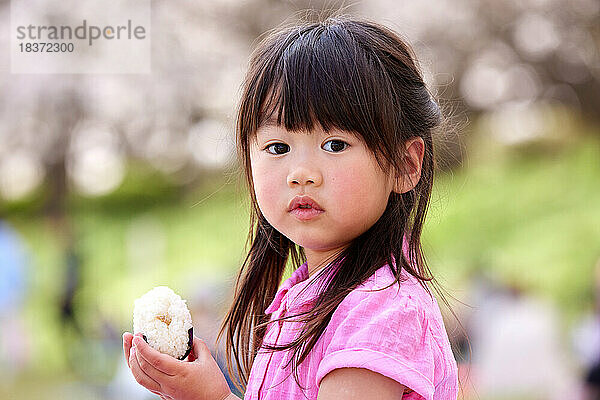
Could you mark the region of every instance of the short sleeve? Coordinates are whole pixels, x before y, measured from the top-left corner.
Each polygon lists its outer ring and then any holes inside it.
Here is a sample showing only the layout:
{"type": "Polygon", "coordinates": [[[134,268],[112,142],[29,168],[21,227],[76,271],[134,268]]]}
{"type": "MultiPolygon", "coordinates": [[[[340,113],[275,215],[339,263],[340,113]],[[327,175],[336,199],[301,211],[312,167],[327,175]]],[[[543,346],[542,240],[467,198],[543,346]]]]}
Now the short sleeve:
{"type": "Polygon", "coordinates": [[[393,379],[418,394],[418,398],[433,399],[434,387],[434,363],[433,342],[424,313],[412,296],[398,294],[398,286],[394,285],[384,290],[378,291],[355,290],[347,296],[334,313],[326,331],[323,356],[317,370],[316,381],[317,387],[328,373],[337,368],[351,367],[368,369],[393,379]]]}

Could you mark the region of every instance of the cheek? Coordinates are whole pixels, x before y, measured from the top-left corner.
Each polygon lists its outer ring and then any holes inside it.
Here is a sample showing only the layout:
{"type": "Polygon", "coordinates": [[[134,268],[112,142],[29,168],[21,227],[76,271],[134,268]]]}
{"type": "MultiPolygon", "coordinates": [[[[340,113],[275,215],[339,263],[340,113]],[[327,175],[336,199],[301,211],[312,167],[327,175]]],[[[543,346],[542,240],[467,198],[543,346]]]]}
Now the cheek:
{"type": "Polygon", "coordinates": [[[337,203],[347,205],[341,211],[353,212],[367,201],[372,194],[368,179],[363,168],[358,167],[348,166],[346,168],[334,170],[330,175],[331,187],[334,193],[334,197],[337,203]]]}
{"type": "Polygon", "coordinates": [[[351,168],[339,169],[329,172],[329,180],[331,184],[331,189],[334,194],[334,198],[338,201],[342,200],[345,202],[350,201],[355,197],[361,195],[365,185],[361,185],[361,176],[360,171],[350,167],[351,168]]]}
{"type": "Polygon", "coordinates": [[[378,172],[371,164],[365,163],[349,164],[342,168],[330,172],[330,180],[332,184],[332,190],[338,205],[344,205],[337,210],[342,214],[351,219],[355,219],[359,215],[366,219],[371,219],[382,213],[385,208],[389,194],[386,189],[388,185],[383,174],[378,172]]]}
{"type": "Polygon", "coordinates": [[[271,214],[271,210],[278,204],[278,191],[277,189],[280,185],[280,178],[276,169],[270,168],[266,168],[259,162],[252,165],[252,172],[254,187],[254,191],[260,208],[265,217],[271,214]]]}

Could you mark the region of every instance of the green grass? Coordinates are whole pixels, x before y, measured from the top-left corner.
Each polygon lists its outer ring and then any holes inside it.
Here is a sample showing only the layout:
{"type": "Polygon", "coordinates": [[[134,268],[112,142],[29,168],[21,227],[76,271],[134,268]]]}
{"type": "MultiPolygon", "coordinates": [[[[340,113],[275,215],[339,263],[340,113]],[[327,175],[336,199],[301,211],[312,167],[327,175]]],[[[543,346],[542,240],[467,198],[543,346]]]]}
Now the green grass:
{"type": "MultiPolygon", "coordinates": [[[[70,218],[77,255],[81,259],[80,286],[75,299],[76,314],[86,336],[101,338],[104,333],[104,323],[108,321],[120,332],[131,329],[133,301],[152,287],[166,284],[187,298],[204,283],[233,276],[242,258],[247,231],[247,214],[237,189],[233,185],[213,182],[176,200],[160,194],[154,202],[144,198],[138,208],[135,193],[128,203],[124,200],[104,199],[86,202],[81,199],[71,199],[70,218]],[[106,204],[113,204],[113,210],[106,204]]],[[[29,276],[29,289],[24,316],[36,358],[31,367],[40,374],[55,374],[67,368],[68,343],[63,339],[70,337],[61,326],[59,315],[59,305],[66,276],[65,258],[60,249],[66,241],[63,234],[49,219],[20,212],[8,219],[21,233],[31,251],[32,263],[29,276]]]]}
{"type": "MultiPolygon", "coordinates": [[[[438,174],[424,236],[424,244],[432,270],[449,291],[459,288],[468,275],[479,269],[489,269],[502,279],[519,284],[552,300],[564,312],[567,323],[590,304],[593,266],[600,256],[600,154],[598,141],[581,140],[549,155],[513,151],[487,158],[482,157],[451,174],[438,174]]],[[[102,337],[103,321],[111,321],[118,330],[130,329],[133,300],[152,287],[161,284],[169,285],[186,297],[204,282],[222,278],[231,279],[242,261],[248,221],[246,207],[239,190],[215,177],[208,177],[206,185],[186,194],[156,175],[134,168],[132,174],[117,193],[101,199],[70,198],[69,209],[77,252],[82,261],[81,285],[76,304],[86,336],[102,337]]],[[[31,351],[35,356],[30,374],[42,376],[59,376],[67,370],[67,342],[59,320],[57,306],[65,276],[63,256],[59,250],[64,238],[50,221],[17,206],[12,208],[7,218],[22,234],[32,252],[32,268],[29,275],[30,287],[24,315],[31,341],[31,351]]]]}
{"type": "Polygon", "coordinates": [[[432,263],[451,283],[456,283],[478,269],[492,270],[501,280],[519,285],[554,301],[570,320],[590,304],[591,296],[591,281],[594,266],[600,256],[600,148],[597,141],[590,140],[567,146],[560,152],[551,157],[517,153],[489,164],[478,164],[460,172],[440,176],[434,192],[429,222],[426,227],[424,241],[433,256],[432,263]]]}

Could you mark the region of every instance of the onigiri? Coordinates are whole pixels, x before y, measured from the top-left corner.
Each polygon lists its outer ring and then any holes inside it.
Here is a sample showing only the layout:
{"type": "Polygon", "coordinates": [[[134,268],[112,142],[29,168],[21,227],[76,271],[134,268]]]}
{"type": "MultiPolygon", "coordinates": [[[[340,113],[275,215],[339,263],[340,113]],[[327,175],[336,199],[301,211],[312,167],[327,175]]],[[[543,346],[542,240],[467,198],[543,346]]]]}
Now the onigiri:
{"type": "Polygon", "coordinates": [[[133,327],[134,333],[142,333],[145,341],[152,347],[160,352],[181,360],[185,359],[191,351],[193,340],[193,331],[191,315],[184,300],[171,289],[165,286],[159,286],[154,288],[135,301],[133,316],[133,327]]]}

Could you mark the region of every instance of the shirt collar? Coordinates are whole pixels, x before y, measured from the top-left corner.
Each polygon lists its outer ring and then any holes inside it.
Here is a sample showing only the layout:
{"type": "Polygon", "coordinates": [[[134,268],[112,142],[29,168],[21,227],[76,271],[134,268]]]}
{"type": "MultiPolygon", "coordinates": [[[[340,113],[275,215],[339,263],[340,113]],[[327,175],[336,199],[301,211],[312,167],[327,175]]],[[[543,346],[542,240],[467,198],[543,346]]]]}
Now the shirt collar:
{"type": "Polygon", "coordinates": [[[265,310],[265,314],[271,313],[275,311],[280,307],[282,299],[286,295],[290,288],[297,284],[299,282],[306,280],[308,277],[308,267],[306,262],[295,270],[292,274],[282,285],[277,292],[275,297],[270,305],[265,310]]]}
{"type": "Polygon", "coordinates": [[[284,302],[287,310],[291,310],[299,307],[314,300],[320,295],[325,283],[323,281],[330,277],[334,269],[329,266],[325,267],[330,271],[325,271],[319,276],[320,271],[309,277],[308,270],[308,264],[305,262],[293,272],[291,276],[283,283],[269,307],[265,310],[265,314],[269,314],[279,309],[284,302]]]}

